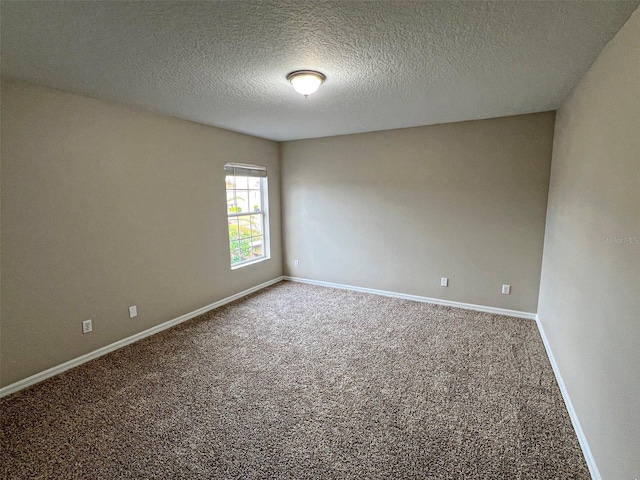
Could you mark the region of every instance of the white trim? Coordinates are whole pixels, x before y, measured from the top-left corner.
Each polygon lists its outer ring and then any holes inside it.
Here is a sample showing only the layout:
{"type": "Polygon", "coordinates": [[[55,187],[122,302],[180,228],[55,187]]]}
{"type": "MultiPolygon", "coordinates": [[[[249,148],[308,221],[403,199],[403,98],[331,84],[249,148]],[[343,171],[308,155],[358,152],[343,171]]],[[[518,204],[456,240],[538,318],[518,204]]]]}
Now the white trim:
{"type": "Polygon", "coordinates": [[[265,255],[261,257],[237,263],[229,268],[233,270],[239,269],[243,267],[256,264],[270,259],[270,257],[265,255]]]}
{"type": "Polygon", "coordinates": [[[561,392],[574,429],[584,456],[592,478],[594,480],[600,480],[602,479],[578,418],[577,414],[573,406],[567,389],[545,333],[540,318],[536,314],[535,320],[555,376],[556,380],[561,392]]]}
{"type": "Polygon", "coordinates": [[[593,480],[601,480],[601,477],[576,413],[574,409],[564,382],[538,315],[532,313],[464,303],[360,287],[288,276],[281,276],[223,299],[161,324],[128,337],[96,350],[16,382],[0,389],[0,398],[16,392],[63,372],[125,346],[196,317],[202,314],[272,285],[283,280],[355,291],[385,296],[479,311],[535,320],[554,374],[562,395],[574,429],[593,480]]]}
{"type": "Polygon", "coordinates": [[[4,387],[0,389],[0,398],[16,392],[37,383],[113,351],[167,329],[243,297],[281,281],[285,278],[283,277],[276,278],[223,299],[176,318],[163,323],[83,355],[4,387]]]}
{"type": "Polygon", "coordinates": [[[535,320],[558,385],[588,467],[593,480],[602,480],[589,446],[571,401],[563,379],[538,315],[533,313],[498,308],[457,302],[432,298],[373,289],[295,277],[283,276],[283,280],[355,291],[434,304],[473,310],[535,320]]]}
{"type": "Polygon", "coordinates": [[[379,295],[416,301],[420,302],[454,307],[509,316],[526,319],[535,320],[536,314],[528,312],[505,309],[480,305],[464,303],[401,293],[354,286],[321,281],[302,278],[298,277],[284,276],[284,280],[296,282],[349,290],[379,295]]]}

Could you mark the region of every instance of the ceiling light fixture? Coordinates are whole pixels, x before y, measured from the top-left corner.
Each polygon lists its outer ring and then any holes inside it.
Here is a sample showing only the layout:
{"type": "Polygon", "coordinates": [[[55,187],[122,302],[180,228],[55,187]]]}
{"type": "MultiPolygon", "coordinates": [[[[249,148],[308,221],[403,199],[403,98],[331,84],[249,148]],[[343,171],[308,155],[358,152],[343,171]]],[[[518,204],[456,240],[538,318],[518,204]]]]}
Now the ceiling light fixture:
{"type": "Polygon", "coordinates": [[[305,99],[309,95],[317,91],[319,87],[326,79],[325,75],[317,71],[309,70],[300,70],[289,73],[287,76],[287,80],[291,83],[295,91],[305,96],[305,99]]]}

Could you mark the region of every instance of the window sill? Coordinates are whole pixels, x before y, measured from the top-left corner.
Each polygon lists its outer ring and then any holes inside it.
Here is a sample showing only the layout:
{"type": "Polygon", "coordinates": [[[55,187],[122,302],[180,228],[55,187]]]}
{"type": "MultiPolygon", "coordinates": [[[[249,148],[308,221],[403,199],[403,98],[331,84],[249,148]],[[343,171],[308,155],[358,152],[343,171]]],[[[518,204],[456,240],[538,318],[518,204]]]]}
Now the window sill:
{"type": "Polygon", "coordinates": [[[266,256],[252,260],[244,262],[231,266],[231,270],[236,270],[247,266],[254,265],[261,262],[268,260],[270,257],[266,256]]]}

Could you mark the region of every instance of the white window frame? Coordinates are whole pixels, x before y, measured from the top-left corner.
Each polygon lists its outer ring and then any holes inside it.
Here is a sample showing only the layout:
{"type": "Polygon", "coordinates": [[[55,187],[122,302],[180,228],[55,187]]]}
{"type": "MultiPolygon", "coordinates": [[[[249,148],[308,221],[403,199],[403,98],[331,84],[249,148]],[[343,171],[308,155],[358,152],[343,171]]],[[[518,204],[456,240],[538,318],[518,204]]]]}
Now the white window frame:
{"type": "MultiPolygon", "coordinates": [[[[262,256],[234,263],[232,263],[231,248],[232,240],[227,229],[227,243],[229,254],[230,268],[233,270],[265,261],[270,258],[270,241],[268,189],[268,178],[266,166],[232,163],[225,163],[225,198],[227,193],[226,182],[226,177],[232,175],[238,177],[257,177],[260,181],[260,185],[261,211],[257,213],[262,216],[262,237],[263,241],[262,256]]],[[[229,219],[251,215],[257,215],[255,211],[229,213],[228,202],[226,208],[227,214],[227,228],[229,223],[229,219]]]]}

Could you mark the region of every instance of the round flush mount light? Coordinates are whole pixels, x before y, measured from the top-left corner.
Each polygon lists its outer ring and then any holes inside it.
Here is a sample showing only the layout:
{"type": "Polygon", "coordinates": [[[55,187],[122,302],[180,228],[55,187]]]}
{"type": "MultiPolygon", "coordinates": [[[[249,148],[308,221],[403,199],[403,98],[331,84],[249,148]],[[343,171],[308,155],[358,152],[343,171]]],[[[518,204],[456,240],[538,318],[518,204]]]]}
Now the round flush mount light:
{"type": "Polygon", "coordinates": [[[320,86],[326,79],[325,75],[317,71],[309,70],[300,70],[289,73],[287,76],[287,80],[291,83],[295,91],[305,96],[305,98],[309,95],[317,91],[320,86]]]}

